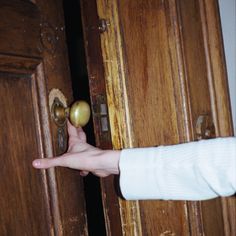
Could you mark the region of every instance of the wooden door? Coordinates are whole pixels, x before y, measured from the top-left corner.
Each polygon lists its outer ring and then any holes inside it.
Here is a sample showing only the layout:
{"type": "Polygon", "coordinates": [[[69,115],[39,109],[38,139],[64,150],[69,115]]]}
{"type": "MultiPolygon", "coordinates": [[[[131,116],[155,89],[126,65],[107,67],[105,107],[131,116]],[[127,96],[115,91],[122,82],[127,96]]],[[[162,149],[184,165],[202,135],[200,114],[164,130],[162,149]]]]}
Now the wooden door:
{"type": "Polygon", "coordinates": [[[87,235],[87,228],[83,189],[83,183],[77,172],[66,169],[34,170],[31,164],[34,159],[38,157],[42,158],[60,154],[66,150],[66,126],[59,127],[53,123],[50,115],[49,94],[52,89],[57,94],[61,91],[67,99],[68,105],[72,100],[72,96],[67,57],[67,50],[65,44],[65,29],[63,17],[62,1],[46,0],[31,1],[21,0],[0,0],[0,92],[1,96],[0,103],[1,110],[0,115],[1,130],[0,137],[0,160],[1,166],[0,181],[0,235],[87,235]]]}
{"type": "MultiPolygon", "coordinates": [[[[97,104],[97,94],[103,94],[103,101],[108,104],[111,137],[95,125],[97,136],[97,142],[100,146],[117,148],[154,146],[181,143],[208,137],[198,134],[196,126],[200,117],[207,117],[215,124],[208,138],[232,135],[232,125],[226,72],[222,42],[218,4],[216,0],[168,0],[164,1],[140,0],[106,0],[89,1],[81,0],[90,85],[92,103],[97,104]]],[[[103,205],[108,235],[220,235],[236,235],[236,202],[234,197],[201,202],[173,201],[128,201],[118,198],[114,189],[114,179],[102,180],[103,205]]],[[[97,115],[94,119],[95,124],[99,124],[101,117],[97,115]]]]}

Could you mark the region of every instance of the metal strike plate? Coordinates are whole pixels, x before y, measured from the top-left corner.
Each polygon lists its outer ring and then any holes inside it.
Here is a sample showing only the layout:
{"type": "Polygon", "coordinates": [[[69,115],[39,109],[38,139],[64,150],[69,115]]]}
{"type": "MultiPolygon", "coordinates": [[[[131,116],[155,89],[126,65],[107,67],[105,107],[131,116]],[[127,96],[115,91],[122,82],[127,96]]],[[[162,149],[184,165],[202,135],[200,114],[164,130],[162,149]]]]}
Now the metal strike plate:
{"type": "Polygon", "coordinates": [[[99,125],[102,132],[102,133],[107,132],[110,130],[108,116],[108,110],[106,100],[104,96],[102,95],[98,95],[96,99],[96,103],[93,107],[94,112],[94,116],[98,119],[99,119],[99,125]]]}

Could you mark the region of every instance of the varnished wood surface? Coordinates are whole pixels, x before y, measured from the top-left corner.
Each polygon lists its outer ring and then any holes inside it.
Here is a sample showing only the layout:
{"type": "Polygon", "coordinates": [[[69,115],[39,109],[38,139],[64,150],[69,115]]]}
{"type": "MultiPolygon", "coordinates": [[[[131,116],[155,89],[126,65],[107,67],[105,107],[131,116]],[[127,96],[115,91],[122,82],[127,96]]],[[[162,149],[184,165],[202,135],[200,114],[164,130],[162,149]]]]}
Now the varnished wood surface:
{"type": "MultiPolygon", "coordinates": [[[[172,71],[172,66],[179,67],[174,64],[178,61],[172,61],[172,53],[173,55],[177,52],[170,47],[170,43],[175,43],[175,38],[171,38],[169,32],[173,26],[171,20],[170,8],[169,1],[162,2],[160,1],[122,1],[119,5],[119,10],[124,42],[123,46],[125,51],[127,68],[126,73],[126,82],[129,106],[132,121],[133,139],[134,146],[139,147],[151,146],[167,144],[172,144],[180,142],[178,135],[183,132],[178,125],[179,115],[178,111],[181,107],[176,106],[176,102],[182,98],[175,95],[175,89],[174,85],[180,86],[178,79],[179,75],[172,71]]],[[[139,203],[141,216],[142,232],[143,235],[160,235],[165,233],[179,235],[189,235],[189,228],[187,210],[187,206],[185,202],[150,201],[142,201],[139,203]]]]}
{"type": "Polygon", "coordinates": [[[1,152],[0,158],[1,162],[1,178],[0,187],[1,191],[0,206],[1,210],[0,215],[0,235],[49,235],[50,210],[47,202],[44,183],[45,171],[41,172],[37,172],[31,168],[32,159],[40,155],[40,149],[37,142],[38,135],[35,126],[35,120],[32,99],[32,78],[28,77],[10,76],[6,74],[0,74],[0,91],[2,98],[0,102],[1,110],[0,116],[1,130],[0,140],[1,152]]]}
{"type": "MultiPolygon", "coordinates": [[[[220,21],[219,9],[218,2],[213,0],[209,1],[199,0],[199,3],[201,11],[201,17],[203,32],[204,40],[205,52],[207,63],[208,79],[210,90],[212,113],[216,129],[216,136],[233,136],[233,129],[231,112],[230,105],[229,92],[227,79],[227,70],[225,60],[223,45],[223,40],[220,21]]],[[[236,235],[236,224],[235,220],[236,216],[236,196],[221,199],[222,203],[224,226],[224,231],[225,235],[236,235]]],[[[210,213],[208,212],[204,212],[204,219],[210,213]]]]}
{"type": "MultiPolygon", "coordinates": [[[[182,34],[184,46],[183,50],[184,52],[184,56],[186,75],[188,79],[189,101],[190,101],[193,139],[196,139],[196,134],[194,131],[197,119],[200,114],[210,114],[213,120],[213,117],[211,94],[211,88],[209,87],[208,72],[208,68],[211,62],[207,61],[205,50],[204,37],[209,37],[209,35],[205,35],[203,30],[204,24],[201,24],[201,16],[203,9],[200,5],[199,1],[181,1],[179,6],[180,8],[180,18],[182,25],[182,34]],[[183,12],[188,8],[189,15],[183,12]],[[198,58],[198,60],[194,60],[194,58],[198,58]]],[[[208,235],[220,235],[224,234],[224,225],[222,211],[222,206],[219,198],[217,199],[206,202],[198,203],[200,208],[197,208],[193,211],[198,211],[198,214],[201,215],[201,221],[197,223],[201,223],[201,231],[208,235]]],[[[197,232],[194,223],[191,231],[197,232]]],[[[221,99],[226,106],[229,101],[221,99]]],[[[192,217],[195,213],[190,210],[192,217]]],[[[217,21],[213,17],[210,21],[217,21]]],[[[226,76],[222,78],[226,80],[226,76]]],[[[221,66],[224,66],[223,62],[221,66]]],[[[199,218],[196,218],[199,221],[199,218]]]]}
{"type": "MultiPolygon", "coordinates": [[[[187,1],[133,1],[108,1],[98,0],[98,7],[99,17],[107,20],[109,24],[107,31],[101,35],[101,40],[108,98],[113,145],[117,148],[162,145],[191,141],[197,138],[195,128],[197,118],[205,113],[211,116],[217,126],[217,135],[230,135],[231,131],[231,124],[227,85],[224,60],[221,60],[223,53],[218,14],[216,1],[200,1],[195,0],[187,1]],[[221,113],[220,106],[225,113],[221,113]]],[[[232,222],[234,214],[234,199],[224,202],[223,212],[220,198],[212,201],[200,202],[184,202],[142,201],[132,206],[125,202],[120,201],[123,235],[231,235],[236,225],[232,222]],[[230,204],[233,208],[229,209],[230,204]]]]}
{"type": "Polygon", "coordinates": [[[1,18],[0,25],[0,42],[1,40],[0,49],[0,53],[15,55],[19,55],[33,57],[38,57],[40,54],[40,18],[40,14],[37,7],[28,1],[10,0],[12,1],[2,0],[0,2],[0,14],[1,18]]]}
{"type": "MultiPolygon", "coordinates": [[[[92,105],[94,128],[95,137],[97,146],[104,149],[112,149],[112,144],[110,132],[102,132],[101,127],[101,123],[100,117],[96,115],[96,106],[99,105],[99,96],[104,96],[104,102],[107,103],[106,98],[106,87],[104,77],[104,71],[101,47],[99,25],[99,20],[97,12],[97,5],[95,0],[90,1],[82,0],[80,2],[81,6],[83,25],[83,29],[85,45],[88,74],[90,89],[90,94],[92,105]]],[[[119,203],[115,189],[116,185],[113,177],[109,177],[101,180],[101,191],[103,204],[103,208],[107,235],[115,235],[117,236],[122,235],[121,216],[119,210],[119,203]]]]}
{"type": "Polygon", "coordinates": [[[2,131],[0,136],[2,154],[0,160],[4,169],[1,184],[1,193],[5,191],[1,198],[0,225],[0,235],[87,235],[87,227],[83,186],[83,182],[78,172],[67,169],[53,169],[39,171],[34,169],[31,164],[32,160],[38,157],[44,158],[59,155],[62,151],[58,149],[58,128],[52,122],[48,105],[48,95],[52,88],[60,89],[68,99],[69,104],[72,100],[72,94],[65,38],[65,29],[63,15],[62,1],[38,1],[34,4],[28,1],[0,1],[0,11],[3,18],[0,24],[0,56],[1,60],[0,67],[1,76],[0,85],[1,95],[5,98],[1,99],[1,113],[2,131]]]}
{"type": "MultiPolygon", "coordinates": [[[[105,74],[106,89],[110,123],[113,148],[120,149],[132,146],[131,123],[126,90],[125,81],[125,72],[123,52],[120,47],[122,42],[122,33],[119,24],[119,18],[117,2],[115,1],[97,1],[98,14],[101,19],[105,19],[109,22],[109,26],[105,32],[101,34],[101,43],[103,59],[103,63],[105,74]]],[[[141,235],[142,229],[140,218],[139,206],[137,201],[126,201],[120,198],[119,201],[119,211],[121,216],[122,228],[122,235],[141,235]]]]}
{"type": "MultiPolygon", "coordinates": [[[[41,40],[43,48],[43,67],[39,68],[39,78],[40,90],[46,94],[42,95],[46,98],[46,103],[48,106],[48,95],[52,88],[56,88],[60,90],[67,99],[68,105],[73,101],[71,84],[67,53],[65,34],[65,30],[62,1],[47,0],[41,0],[36,2],[39,9],[42,14],[42,19],[41,40]]],[[[78,172],[64,168],[57,168],[54,170],[49,170],[48,175],[50,196],[52,200],[52,212],[54,220],[55,221],[53,226],[57,235],[88,235],[85,205],[83,181],[78,172]]],[[[46,150],[45,156],[59,155],[63,152],[58,147],[58,127],[52,122],[49,108],[41,107],[44,111],[41,118],[46,120],[48,126],[43,127],[46,134],[51,135],[52,141],[52,146],[45,146],[46,150]]],[[[66,126],[64,129],[66,134],[66,126]]]]}

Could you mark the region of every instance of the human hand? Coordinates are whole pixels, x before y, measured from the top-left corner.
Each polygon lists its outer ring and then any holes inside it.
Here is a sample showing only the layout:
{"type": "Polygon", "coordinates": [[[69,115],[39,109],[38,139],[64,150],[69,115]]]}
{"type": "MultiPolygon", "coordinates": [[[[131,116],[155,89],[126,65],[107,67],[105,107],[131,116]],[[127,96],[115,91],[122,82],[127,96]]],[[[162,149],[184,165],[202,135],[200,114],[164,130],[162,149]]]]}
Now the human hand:
{"type": "Polygon", "coordinates": [[[80,175],[85,176],[90,172],[100,177],[104,177],[108,176],[112,174],[119,174],[119,167],[118,169],[120,155],[120,151],[106,150],[102,150],[91,145],[87,143],[85,134],[81,128],[76,128],[68,122],[68,135],[69,133],[68,149],[66,153],[60,156],[51,158],[38,159],[34,160],[32,164],[35,168],[40,169],[45,169],[58,166],[71,168],[80,170],[80,175]]]}

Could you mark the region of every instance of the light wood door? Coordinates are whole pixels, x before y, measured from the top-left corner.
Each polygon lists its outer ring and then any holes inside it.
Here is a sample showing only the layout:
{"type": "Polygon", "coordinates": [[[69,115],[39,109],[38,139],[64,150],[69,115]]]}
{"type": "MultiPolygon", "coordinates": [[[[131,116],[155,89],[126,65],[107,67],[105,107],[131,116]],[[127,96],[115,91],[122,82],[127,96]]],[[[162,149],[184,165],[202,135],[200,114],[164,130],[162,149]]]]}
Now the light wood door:
{"type": "MultiPolygon", "coordinates": [[[[90,84],[92,103],[97,104],[97,92],[103,94],[108,105],[111,136],[107,135],[97,126],[97,141],[99,145],[106,147],[122,148],[131,147],[141,147],[181,143],[206,137],[197,135],[196,125],[199,117],[207,115],[214,124],[215,130],[210,134],[209,138],[232,135],[232,128],[226,72],[222,42],[218,4],[216,0],[168,0],[164,1],[140,0],[105,0],[89,1],[81,0],[90,84]]],[[[103,205],[108,235],[231,235],[236,235],[236,207],[235,197],[201,202],[171,201],[126,201],[121,198],[117,198],[114,189],[113,179],[102,180],[103,205]]],[[[100,121],[95,117],[95,124],[100,121]]]]}
{"type": "Polygon", "coordinates": [[[87,228],[83,189],[83,183],[77,172],[66,169],[34,170],[31,164],[34,159],[38,157],[44,158],[60,154],[66,150],[66,127],[58,127],[52,122],[49,105],[49,94],[52,89],[59,89],[68,100],[69,104],[72,100],[72,96],[67,57],[67,51],[65,43],[65,29],[63,17],[62,1],[44,0],[35,1],[17,0],[0,0],[0,92],[1,96],[0,103],[1,110],[0,115],[1,130],[0,135],[0,163],[1,167],[0,178],[0,235],[82,235],[87,235],[87,228]]]}

